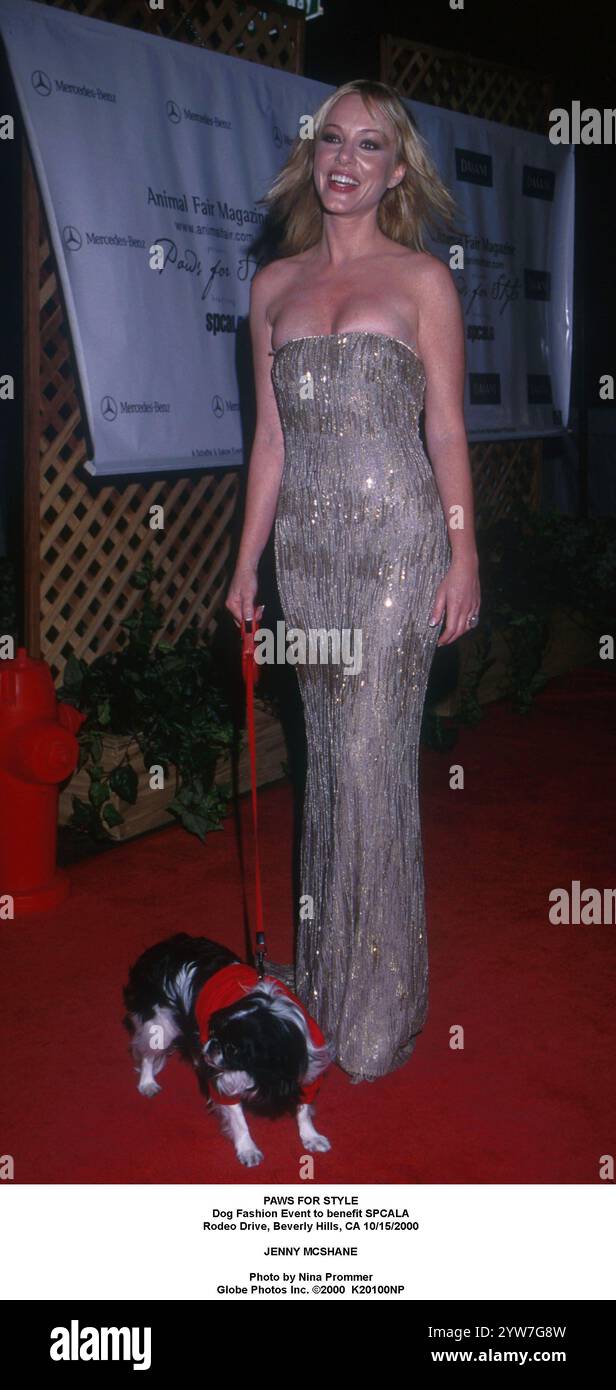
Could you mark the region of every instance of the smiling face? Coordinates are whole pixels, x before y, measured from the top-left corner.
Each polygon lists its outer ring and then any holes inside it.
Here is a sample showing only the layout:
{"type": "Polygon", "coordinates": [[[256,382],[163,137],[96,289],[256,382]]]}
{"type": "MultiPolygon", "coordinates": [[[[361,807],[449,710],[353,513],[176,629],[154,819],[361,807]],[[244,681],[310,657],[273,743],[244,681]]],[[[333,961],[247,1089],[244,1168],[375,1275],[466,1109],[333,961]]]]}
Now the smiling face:
{"type": "Polygon", "coordinates": [[[386,189],[395,186],[404,176],[406,165],[396,161],[397,134],[389,118],[375,106],[374,113],[370,112],[359,94],[348,94],[334,102],[315,146],[313,173],[316,190],[327,213],[353,213],[377,207],[386,189]]]}

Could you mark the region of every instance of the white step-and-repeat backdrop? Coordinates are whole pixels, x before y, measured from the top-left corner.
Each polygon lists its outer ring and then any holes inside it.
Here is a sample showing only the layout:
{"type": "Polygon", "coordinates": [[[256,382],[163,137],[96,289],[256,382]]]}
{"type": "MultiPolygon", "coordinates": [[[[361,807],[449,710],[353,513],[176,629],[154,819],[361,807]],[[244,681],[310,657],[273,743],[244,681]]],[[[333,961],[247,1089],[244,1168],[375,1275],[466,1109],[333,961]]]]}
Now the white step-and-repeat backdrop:
{"type": "MultiPolygon", "coordinates": [[[[253,248],[266,212],[256,204],[289,154],[302,115],[313,112],[332,88],[312,80],[24,0],[0,0],[0,25],[50,229],[72,336],[89,438],[89,470],[101,476],[243,463],[251,443],[242,427],[241,382],[251,364],[247,317],[250,280],[257,266],[253,248]],[[152,270],[149,253],[154,243],[164,247],[164,268],[152,270]]],[[[572,332],[574,148],[553,146],[546,137],[409,101],[438,169],[465,215],[458,236],[465,248],[465,269],[454,273],[464,305],[467,350],[466,421],[470,439],[557,434],[568,421],[572,332]]],[[[448,260],[448,246],[429,242],[428,249],[448,260]]]]}

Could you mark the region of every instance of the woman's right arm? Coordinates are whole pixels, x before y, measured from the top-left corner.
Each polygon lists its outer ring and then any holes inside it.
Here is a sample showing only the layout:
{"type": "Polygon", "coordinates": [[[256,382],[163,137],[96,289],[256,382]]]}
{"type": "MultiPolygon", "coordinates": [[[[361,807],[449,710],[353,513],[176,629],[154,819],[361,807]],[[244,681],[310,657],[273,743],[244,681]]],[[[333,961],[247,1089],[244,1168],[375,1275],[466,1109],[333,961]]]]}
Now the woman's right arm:
{"type": "Polygon", "coordinates": [[[267,318],[267,308],[272,296],[274,266],[268,266],[256,272],[251,283],[249,316],[255,380],[256,406],[256,429],[250,457],[244,521],[235,570],[225,603],[238,627],[242,618],[259,617],[262,609],[254,613],[258,564],[270,534],[275,516],[284,462],[284,441],[277,404],[271,380],[271,327],[267,318]]]}

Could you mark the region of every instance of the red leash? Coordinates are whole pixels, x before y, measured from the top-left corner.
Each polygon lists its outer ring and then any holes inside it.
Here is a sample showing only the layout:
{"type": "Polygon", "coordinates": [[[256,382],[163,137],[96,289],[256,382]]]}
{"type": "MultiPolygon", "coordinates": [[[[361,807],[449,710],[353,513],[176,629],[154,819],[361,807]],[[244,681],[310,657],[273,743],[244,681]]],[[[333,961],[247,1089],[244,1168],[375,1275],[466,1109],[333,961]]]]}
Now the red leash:
{"type": "Polygon", "coordinates": [[[246,688],[246,714],[251,773],[252,806],[255,853],[256,946],[256,966],[259,979],[263,979],[265,971],[265,941],[258,842],[256,781],[256,752],[254,718],[254,687],[257,683],[259,674],[254,657],[254,640],[253,619],[241,619],[242,651],[242,670],[246,688]]]}

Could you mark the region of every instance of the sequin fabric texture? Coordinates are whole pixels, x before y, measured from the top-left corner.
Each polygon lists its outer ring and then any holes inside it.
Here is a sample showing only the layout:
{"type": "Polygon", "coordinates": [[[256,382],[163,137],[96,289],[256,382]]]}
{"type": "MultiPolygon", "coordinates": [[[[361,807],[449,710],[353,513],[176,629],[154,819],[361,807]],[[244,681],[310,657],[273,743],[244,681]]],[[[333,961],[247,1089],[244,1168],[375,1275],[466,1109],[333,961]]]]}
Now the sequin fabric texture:
{"type": "Polygon", "coordinates": [[[427,1015],[428,963],[418,785],[419,734],[428,676],[441,626],[428,626],[435,594],[451,558],[446,524],[433,473],[418,432],[426,379],[420,357],[404,342],[380,332],[348,332],[291,339],[273,354],[272,379],[285,441],[285,456],[274,529],[277,582],[287,630],[347,632],[346,660],[307,661],[296,666],[304,710],[308,757],[301,846],[301,892],[312,901],[312,917],[301,908],[296,945],[295,990],[334,1048],[337,1063],[355,1079],[374,1080],[407,1061],[427,1015]]]}

